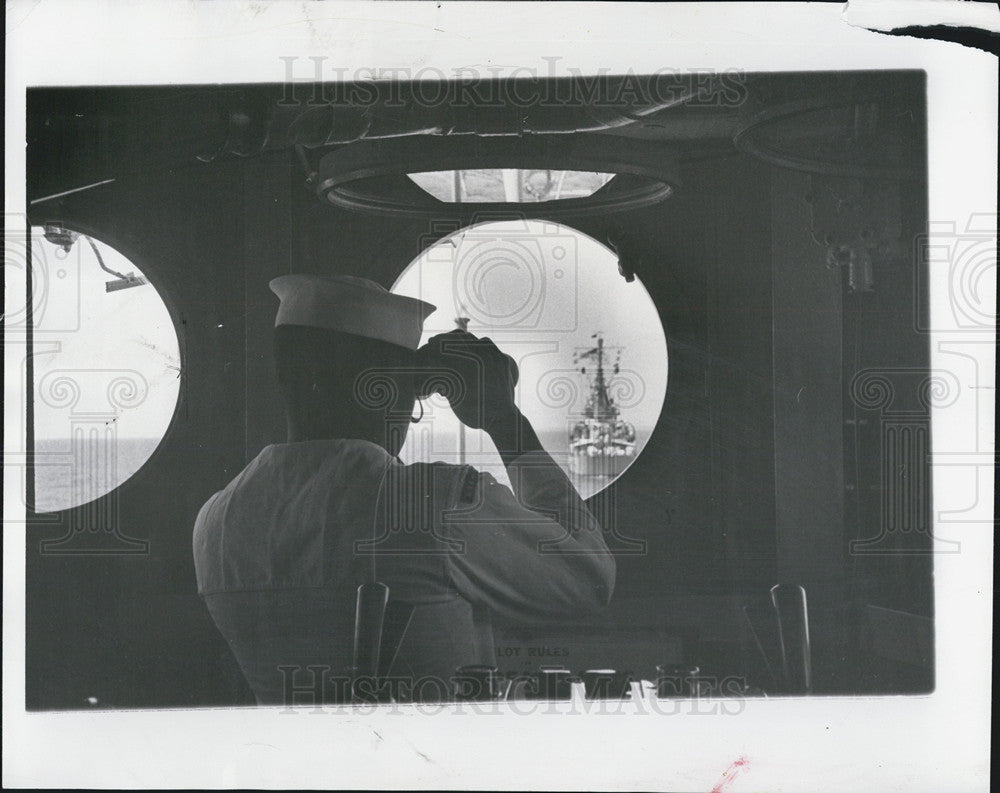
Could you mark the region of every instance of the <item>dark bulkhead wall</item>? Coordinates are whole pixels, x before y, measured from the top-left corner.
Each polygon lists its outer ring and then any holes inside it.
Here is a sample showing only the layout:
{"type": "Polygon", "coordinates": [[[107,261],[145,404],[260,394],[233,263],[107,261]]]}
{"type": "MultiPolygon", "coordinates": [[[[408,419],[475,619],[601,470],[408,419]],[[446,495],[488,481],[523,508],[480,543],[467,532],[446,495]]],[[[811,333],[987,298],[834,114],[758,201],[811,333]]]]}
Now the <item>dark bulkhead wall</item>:
{"type": "MultiPolygon", "coordinates": [[[[805,178],[738,153],[723,159],[685,166],[682,189],[661,205],[623,215],[582,220],[573,225],[603,242],[611,225],[626,228],[635,254],[634,267],[661,314],[670,347],[668,392],[660,422],[642,455],[612,489],[615,527],[621,535],[644,544],[643,552],[619,555],[617,593],[600,629],[697,628],[706,644],[730,642],[728,660],[738,667],[744,634],[738,607],[787,575],[807,581],[819,571],[833,571],[829,589],[835,602],[842,593],[844,376],[839,366],[828,366],[831,343],[840,362],[843,328],[841,311],[804,315],[798,300],[841,300],[840,273],[826,267],[798,201],[805,178]],[[813,384],[805,414],[785,411],[786,396],[799,379],[813,384]],[[789,455],[800,441],[820,459],[819,467],[803,475],[789,455]],[[800,520],[810,513],[824,523],[808,530],[800,520]],[[828,538],[827,545],[803,540],[804,533],[828,538]]],[[[286,272],[347,273],[372,278],[387,286],[434,239],[426,222],[353,214],[319,203],[288,151],[248,159],[185,167],[68,196],[31,219],[42,223],[50,213],[117,246],[148,274],[171,310],[180,342],[184,375],[175,421],[152,459],[118,490],[119,519],[130,535],[149,539],[149,554],[141,557],[52,557],[38,554],[40,540],[62,536],[73,524],[74,510],[30,525],[28,540],[27,704],[29,708],[80,708],[88,695],[105,704],[134,707],[224,704],[251,700],[231,657],[196,595],[189,538],[200,504],[230,480],[262,447],[285,436],[272,370],[271,333],[276,302],[266,283],[286,272]]],[[[628,646],[609,645],[607,667],[631,668],[628,646]]],[[[903,297],[885,297],[880,332],[900,329],[890,312],[903,297]]],[[[919,366],[926,347],[916,338],[910,354],[919,366]]],[[[839,622],[829,633],[832,646],[841,640],[839,622]]]]}

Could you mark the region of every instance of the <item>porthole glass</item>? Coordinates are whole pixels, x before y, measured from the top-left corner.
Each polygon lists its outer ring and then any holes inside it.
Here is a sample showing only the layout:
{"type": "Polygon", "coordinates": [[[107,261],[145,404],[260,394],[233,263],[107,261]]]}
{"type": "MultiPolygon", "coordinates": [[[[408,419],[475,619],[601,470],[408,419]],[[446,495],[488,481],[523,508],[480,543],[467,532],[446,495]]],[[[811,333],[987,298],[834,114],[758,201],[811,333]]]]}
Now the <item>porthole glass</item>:
{"type": "Polygon", "coordinates": [[[178,400],[181,372],[178,339],[167,308],[157,292],[134,263],[106,243],[58,225],[31,228],[32,259],[35,263],[33,285],[33,330],[35,470],[35,510],[41,512],[62,510],[90,502],[108,493],[135,474],[151,456],[168,428],[178,400]]]}
{"type": "MultiPolygon", "coordinates": [[[[642,452],[662,409],[667,383],[667,344],[657,310],[639,279],[627,283],[618,272],[616,254],[592,238],[564,225],[542,220],[489,222],[469,227],[431,245],[400,275],[392,290],[436,304],[437,310],[427,319],[421,343],[462,323],[476,336],[488,336],[518,363],[521,372],[515,399],[535,428],[544,447],[565,470],[583,497],[594,495],[619,477],[642,452]]],[[[412,428],[400,455],[406,462],[429,461],[464,462],[494,474],[500,482],[510,483],[492,441],[484,432],[464,429],[440,395],[424,399],[424,419],[412,428]]]]}
{"type": "Polygon", "coordinates": [[[469,203],[525,203],[589,197],[608,183],[616,175],[611,173],[542,169],[476,169],[412,173],[407,176],[419,186],[439,201],[469,203]]]}

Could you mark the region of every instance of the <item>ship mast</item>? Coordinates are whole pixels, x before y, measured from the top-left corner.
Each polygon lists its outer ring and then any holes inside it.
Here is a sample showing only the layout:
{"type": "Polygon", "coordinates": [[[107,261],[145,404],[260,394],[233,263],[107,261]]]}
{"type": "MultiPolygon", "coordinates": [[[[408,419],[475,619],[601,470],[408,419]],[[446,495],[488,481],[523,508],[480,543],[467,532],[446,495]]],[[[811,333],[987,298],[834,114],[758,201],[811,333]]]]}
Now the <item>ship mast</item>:
{"type": "Polygon", "coordinates": [[[611,416],[609,400],[607,393],[603,367],[603,348],[604,346],[603,337],[599,335],[597,341],[597,371],[595,383],[595,395],[597,399],[596,412],[596,418],[604,419],[611,416]]]}
{"type": "MultiPolygon", "coordinates": [[[[578,348],[573,360],[576,365],[585,360],[596,361],[596,371],[589,376],[589,394],[584,411],[584,418],[605,422],[617,420],[620,411],[609,395],[604,366],[605,345],[602,333],[598,332],[591,336],[597,340],[594,347],[584,350],[578,348]]],[[[579,370],[583,375],[587,376],[587,368],[583,367],[579,370]]],[[[614,374],[619,372],[617,360],[614,366],[614,374]]],[[[614,346],[620,356],[620,347],[614,346]]]]}
{"type": "Polygon", "coordinates": [[[614,420],[617,416],[618,412],[608,395],[603,362],[604,352],[604,343],[603,336],[599,333],[595,333],[593,337],[597,339],[597,346],[583,353],[578,353],[578,358],[585,358],[596,359],[596,372],[591,381],[591,392],[585,412],[587,417],[601,421],[614,420]]]}
{"type": "MultiPolygon", "coordinates": [[[[466,456],[466,438],[465,425],[459,421],[458,448],[458,464],[465,464],[466,456]]],[[[457,328],[463,332],[467,332],[470,318],[466,316],[459,316],[454,319],[457,328]]],[[[465,314],[464,306],[460,306],[460,313],[465,314]]],[[[455,171],[456,177],[456,186],[458,183],[458,177],[459,171],[455,171]]]]}

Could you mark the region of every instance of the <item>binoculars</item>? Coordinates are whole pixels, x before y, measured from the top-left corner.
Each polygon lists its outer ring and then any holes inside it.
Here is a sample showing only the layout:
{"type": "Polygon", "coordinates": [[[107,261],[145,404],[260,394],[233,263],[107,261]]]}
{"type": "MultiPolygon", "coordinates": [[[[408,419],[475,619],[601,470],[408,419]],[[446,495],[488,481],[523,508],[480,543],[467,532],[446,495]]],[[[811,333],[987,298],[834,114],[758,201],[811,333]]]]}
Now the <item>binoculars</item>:
{"type": "MultiPolygon", "coordinates": [[[[412,361],[417,398],[425,398],[438,392],[448,399],[461,395],[465,390],[464,377],[474,373],[483,378],[482,385],[488,387],[486,379],[490,374],[485,369],[483,359],[477,353],[474,345],[470,344],[466,347],[457,343],[454,348],[448,349],[442,354],[437,346],[425,345],[417,349],[413,354],[412,361]]],[[[506,360],[511,379],[511,385],[516,386],[519,378],[518,366],[511,356],[502,354],[506,360]]]]}

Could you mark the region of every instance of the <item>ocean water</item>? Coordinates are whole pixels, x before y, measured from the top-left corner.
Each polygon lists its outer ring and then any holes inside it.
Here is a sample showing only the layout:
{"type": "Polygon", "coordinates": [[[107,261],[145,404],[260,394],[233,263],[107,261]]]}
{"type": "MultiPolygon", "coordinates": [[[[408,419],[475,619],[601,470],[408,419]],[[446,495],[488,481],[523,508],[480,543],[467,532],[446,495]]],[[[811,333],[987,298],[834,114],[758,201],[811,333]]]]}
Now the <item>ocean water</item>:
{"type": "MultiPolygon", "coordinates": [[[[408,437],[401,453],[404,462],[439,461],[454,463],[464,462],[482,471],[491,473],[500,483],[510,486],[509,478],[495,447],[484,433],[476,431],[466,431],[464,461],[460,449],[459,436],[457,432],[442,431],[436,428],[432,431],[417,424],[408,437]]],[[[615,478],[595,476],[584,477],[574,476],[569,469],[569,446],[568,429],[558,429],[538,430],[539,439],[545,449],[567,474],[582,497],[588,498],[606,487],[615,478]]],[[[649,439],[652,430],[636,428],[636,459],[649,439]]]]}
{"type": "MultiPolygon", "coordinates": [[[[58,511],[89,502],[106,494],[133,476],[148,460],[160,442],[159,438],[131,438],[119,439],[98,435],[71,439],[37,439],[35,445],[35,509],[40,512],[58,511]]],[[[461,462],[458,432],[421,433],[417,430],[412,432],[401,455],[405,462],[428,461],[461,462]]],[[[467,431],[464,461],[480,470],[490,472],[503,484],[510,485],[506,471],[493,445],[483,433],[467,431]]],[[[539,431],[539,438],[545,448],[568,474],[568,437],[564,430],[539,431]]],[[[606,477],[570,477],[584,499],[596,493],[610,482],[606,477]]],[[[637,457],[649,436],[649,431],[636,430],[637,457]]]]}
{"type": "Polygon", "coordinates": [[[38,512],[57,511],[88,502],[106,494],[135,474],[147,461],[160,442],[160,438],[109,438],[103,435],[85,436],[75,439],[35,439],[35,507],[38,512]]]}

